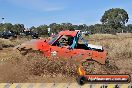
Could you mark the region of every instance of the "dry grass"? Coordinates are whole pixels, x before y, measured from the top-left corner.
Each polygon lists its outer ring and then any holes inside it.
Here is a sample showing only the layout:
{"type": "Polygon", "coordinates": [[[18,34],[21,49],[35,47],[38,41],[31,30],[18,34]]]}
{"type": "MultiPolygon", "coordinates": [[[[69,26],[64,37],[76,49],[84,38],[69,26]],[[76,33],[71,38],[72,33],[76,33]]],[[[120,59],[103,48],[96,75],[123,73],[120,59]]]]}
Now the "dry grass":
{"type": "Polygon", "coordinates": [[[1,50],[2,48],[14,46],[14,45],[10,40],[6,39],[0,39],[0,46],[1,50]]]}
{"type": "Polygon", "coordinates": [[[121,58],[125,59],[128,58],[132,58],[132,39],[123,39],[119,41],[113,41],[111,44],[111,46],[108,52],[109,52],[109,57],[114,58],[123,59],[121,58]]]}
{"type": "Polygon", "coordinates": [[[96,34],[88,36],[88,39],[92,40],[95,39],[105,39],[112,38],[116,38],[117,36],[116,35],[108,34],[96,34]]]}
{"type": "Polygon", "coordinates": [[[27,41],[31,40],[27,38],[23,38],[11,39],[4,39],[0,38],[0,46],[1,50],[3,48],[13,47],[26,41],[27,41]]]}
{"type": "Polygon", "coordinates": [[[115,39],[120,38],[124,38],[128,37],[126,38],[131,37],[132,39],[132,33],[117,33],[116,35],[108,34],[94,34],[87,37],[87,36],[85,37],[91,40],[96,39],[96,40],[100,39],[104,40],[102,39],[115,39]]]}
{"type": "Polygon", "coordinates": [[[91,37],[89,38],[93,40],[89,41],[89,43],[100,45],[104,46],[108,52],[108,57],[114,59],[120,59],[125,58],[123,59],[128,58],[132,58],[132,34],[128,33],[130,34],[119,34],[115,35],[105,34],[100,35],[98,34],[89,36],[91,37]]]}

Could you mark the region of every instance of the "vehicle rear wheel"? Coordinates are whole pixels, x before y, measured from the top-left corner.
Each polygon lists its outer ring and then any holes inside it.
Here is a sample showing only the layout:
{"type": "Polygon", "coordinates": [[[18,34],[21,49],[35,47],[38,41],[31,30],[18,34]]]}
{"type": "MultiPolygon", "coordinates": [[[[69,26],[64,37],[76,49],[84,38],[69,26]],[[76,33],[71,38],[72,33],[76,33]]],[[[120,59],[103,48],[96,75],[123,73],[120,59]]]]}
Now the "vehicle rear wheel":
{"type": "Polygon", "coordinates": [[[85,64],[83,65],[82,63],[84,70],[85,68],[86,74],[86,75],[93,74],[118,74],[119,73],[119,69],[118,68],[115,64],[114,62],[110,61],[106,61],[106,63],[107,64],[103,65],[95,61],[87,61],[83,62],[85,64]]]}
{"type": "Polygon", "coordinates": [[[99,62],[91,61],[85,61],[83,66],[86,72],[86,74],[100,74],[101,72],[100,73],[101,68],[101,64],[97,63],[99,62]]]}
{"type": "Polygon", "coordinates": [[[102,67],[105,71],[107,74],[118,74],[119,73],[119,69],[116,65],[115,62],[110,61],[106,61],[108,62],[102,67]]]}

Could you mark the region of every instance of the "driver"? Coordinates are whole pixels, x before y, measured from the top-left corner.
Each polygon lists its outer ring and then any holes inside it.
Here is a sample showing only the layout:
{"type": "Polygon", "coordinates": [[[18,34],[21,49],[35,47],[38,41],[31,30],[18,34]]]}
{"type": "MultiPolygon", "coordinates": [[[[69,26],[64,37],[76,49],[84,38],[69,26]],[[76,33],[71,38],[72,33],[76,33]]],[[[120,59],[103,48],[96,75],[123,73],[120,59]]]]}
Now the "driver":
{"type": "Polygon", "coordinates": [[[66,35],[62,36],[60,40],[59,39],[60,45],[61,47],[65,47],[68,48],[69,47],[68,40],[68,36],[64,36],[66,35]]]}
{"type": "Polygon", "coordinates": [[[60,40],[59,41],[60,44],[58,45],[61,47],[70,48],[71,44],[72,46],[73,40],[74,37],[68,36],[62,36],[60,40]]]}

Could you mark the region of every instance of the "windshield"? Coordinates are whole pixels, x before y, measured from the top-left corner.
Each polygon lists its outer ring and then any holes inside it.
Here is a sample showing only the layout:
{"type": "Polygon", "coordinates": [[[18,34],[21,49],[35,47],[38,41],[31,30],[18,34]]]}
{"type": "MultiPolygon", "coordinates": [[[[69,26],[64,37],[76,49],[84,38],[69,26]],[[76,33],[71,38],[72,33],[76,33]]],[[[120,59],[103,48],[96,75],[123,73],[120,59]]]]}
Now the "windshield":
{"type": "Polygon", "coordinates": [[[49,44],[51,44],[57,39],[59,35],[56,35],[56,36],[52,38],[49,42],[49,44]]]}

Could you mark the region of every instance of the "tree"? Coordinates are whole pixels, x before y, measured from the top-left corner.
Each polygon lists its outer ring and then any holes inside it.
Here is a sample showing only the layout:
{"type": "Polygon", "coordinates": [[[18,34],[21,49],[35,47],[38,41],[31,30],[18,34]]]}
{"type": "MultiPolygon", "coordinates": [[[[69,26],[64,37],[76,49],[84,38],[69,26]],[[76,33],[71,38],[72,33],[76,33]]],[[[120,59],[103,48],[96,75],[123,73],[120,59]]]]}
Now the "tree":
{"type": "Polygon", "coordinates": [[[11,30],[17,34],[19,34],[23,32],[25,30],[24,25],[25,24],[14,24],[12,28],[9,30],[11,30]]]}
{"type": "Polygon", "coordinates": [[[44,24],[45,25],[41,25],[35,29],[34,28],[34,32],[38,33],[40,35],[48,35],[48,26],[44,24]]]}
{"type": "Polygon", "coordinates": [[[78,25],[78,30],[85,31],[87,29],[87,25],[85,24],[81,25],[78,25]]]}
{"type": "Polygon", "coordinates": [[[126,30],[127,32],[132,33],[132,24],[128,24],[126,30]]]}
{"type": "Polygon", "coordinates": [[[61,25],[56,23],[53,23],[48,26],[51,28],[51,33],[55,33],[55,34],[62,30],[62,29],[61,25]]]}
{"type": "Polygon", "coordinates": [[[113,32],[117,32],[116,31],[115,29],[122,28],[126,25],[124,24],[127,23],[129,18],[127,12],[123,9],[117,8],[113,8],[111,9],[110,9],[106,11],[105,12],[100,21],[104,24],[109,25],[113,30],[114,28],[113,32]]]}
{"type": "Polygon", "coordinates": [[[88,25],[87,31],[91,34],[95,34],[95,30],[94,25],[90,25],[89,27],[88,25]]]}
{"type": "Polygon", "coordinates": [[[11,28],[14,26],[10,23],[3,23],[5,24],[0,24],[0,30],[1,32],[11,30],[11,28]]]}
{"type": "Polygon", "coordinates": [[[74,30],[73,25],[70,23],[62,23],[61,25],[64,31],[65,30],[74,30]]]}

